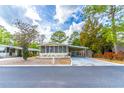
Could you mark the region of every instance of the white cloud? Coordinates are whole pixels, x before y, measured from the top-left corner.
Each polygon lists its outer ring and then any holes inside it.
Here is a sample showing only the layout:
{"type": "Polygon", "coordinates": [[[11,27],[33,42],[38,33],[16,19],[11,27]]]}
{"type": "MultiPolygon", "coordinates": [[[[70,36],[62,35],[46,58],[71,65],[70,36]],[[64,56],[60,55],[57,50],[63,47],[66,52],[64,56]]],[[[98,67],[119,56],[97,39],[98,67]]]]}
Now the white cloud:
{"type": "MultiPolygon", "coordinates": [[[[76,31],[80,32],[82,29],[84,22],[78,23],[77,25],[74,21],[72,25],[70,25],[69,29],[64,31],[68,37],[70,37],[73,32],[76,31]]],[[[68,40],[67,40],[63,43],[68,44],[68,40]]],[[[70,38],[68,38],[68,39],[69,39],[70,38]]]]}
{"type": "Polygon", "coordinates": [[[65,30],[66,35],[70,37],[71,34],[75,31],[79,31],[79,33],[82,29],[84,22],[83,22],[76,24],[74,21],[71,26],[70,26],[68,30],[65,30]]]}
{"type": "MultiPolygon", "coordinates": [[[[31,19],[33,22],[32,24],[34,25],[38,25],[38,30],[40,34],[43,34],[47,37],[49,37],[50,32],[51,33],[50,29],[51,30],[49,26],[43,25],[45,26],[42,25],[41,27],[41,23],[40,25],[36,20],[41,21],[42,21],[42,20],[37,11],[36,12],[36,8],[33,6],[26,6],[28,5],[24,6],[26,5],[22,6],[24,5],[19,6],[21,5],[17,6],[18,7],[20,7],[26,10],[24,16],[25,16],[31,19]]],[[[47,42],[49,39],[50,38],[47,38],[47,42]]]]}
{"type": "Polygon", "coordinates": [[[0,25],[4,26],[7,30],[8,31],[12,33],[13,33],[18,30],[17,28],[9,24],[1,17],[0,18],[0,25]]]}
{"type": "Polygon", "coordinates": [[[76,6],[62,6],[56,5],[56,16],[55,14],[54,19],[56,19],[60,22],[58,23],[64,23],[70,15],[71,15],[80,8],[76,6]]]}
{"type": "MultiPolygon", "coordinates": [[[[41,27],[39,24],[38,29],[38,30],[40,34],[44,34],[46,37],[45,42],[49,42],[50,40],[50,38],[53,32],[51,31],[51,27],[50,26],[46,26],[42,27],[44,26],[41,27]]],[[[7,30],[8,31],[13,34],[14,34],[15,31],[19,31],[18,28],[14,27],[16,26],[11,25],[5,21],[1,16],[0,19],[0,25],[4,26],[7,30]]]]}
{"type": "MultiPolygon", "coordinates": [[[[51,26],[46,25],[44,26],[39,26],[38,29],[40,32],[40,34],[44,34],[46,36],[46,40],[43,42],[49,42],[50,40],[51,35],[55,32],[52,32],[51,30],[51,26]]],[[[77,25],[74,21],[73,24],[68,28],[70,29],[63,31],[67,34],[66,35],[70,37],[71,34],[75,31],[79,31],[79,33],[82,29],[84,22],[78,23],[77,25]]],[[[66,42],[68,41],[64,42],[64,43],[68,43],[66,42]]]]}
{"type": "Polygon", "coordinates": [[[38,22],[37,24],[36,20],[41,21],[42,20],[39,15],[38,12],[37,12],[35,7],[33,6],[29,6],[25,5],[27,6],[23,5],[19,6],[21,5],[17,6],[18,7],[20,7],[26,10],[24,16],[28,17],[29,18],[34,22],[32,23],[38,25],[38,22]]]}
{"type": "Polygon", "coordinates": [[[41,20],[41,19],[35,8],[35,7],[28,6],[24,7],[26,8],[26,11],[25,16],[31,19],[32,19],[33,23],[36,24],[37,23],[36,20],[42,21],[41,20]]]}
{"type": "Polygon", "coordinates": [[[40,34],[44,34],[46,36],[46,40],[45,38],[44,42],[49,42],[50,40],[50,38],[53,32],[51,31],[51,27],[49,26],[42,27],[44,26],[41,27],[40,25],[38,28],[40,34]]]}

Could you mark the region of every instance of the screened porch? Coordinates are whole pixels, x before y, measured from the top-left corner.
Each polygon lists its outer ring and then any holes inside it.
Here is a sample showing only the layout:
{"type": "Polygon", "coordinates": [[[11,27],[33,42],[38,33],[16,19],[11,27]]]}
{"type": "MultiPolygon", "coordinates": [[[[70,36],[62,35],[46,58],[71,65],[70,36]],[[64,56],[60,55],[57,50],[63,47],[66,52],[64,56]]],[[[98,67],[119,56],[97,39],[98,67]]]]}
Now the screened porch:
{"type": "Polygon", "coordinates": [[[41,53],[67,53],[68,51],[68,46],[41,46],[41,53]]]}
{"type": "Polygon", "coordinates": [[[68,54],[68,46],[41,46],[41,51],[40,56],[67,56],[68,54]]]}

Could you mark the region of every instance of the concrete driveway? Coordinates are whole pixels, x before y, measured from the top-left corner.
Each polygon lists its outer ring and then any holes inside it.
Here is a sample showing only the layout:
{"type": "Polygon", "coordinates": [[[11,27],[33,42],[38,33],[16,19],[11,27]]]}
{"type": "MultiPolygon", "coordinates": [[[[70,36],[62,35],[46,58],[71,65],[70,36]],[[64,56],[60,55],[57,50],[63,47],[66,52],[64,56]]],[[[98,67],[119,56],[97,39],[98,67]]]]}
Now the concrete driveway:
{"type": "Polygon", "coordinates": [[[77,87],[75,88],[80,88],[89,87],[87,88],[96,87],[115,87],[113,88],[120,87],[124,87],[124,67],[120,66],[106,66],[108,67],[102,66],[91,66],[85,67],[87,66],[81,66],[59,67],[54,66],[48,67],[49,66],[44,67],[40,66],[42,67],[0,67],[0,87],[5,88],[41,88],[39,87],[46,88],[55,88],[59,87],[60,88],[65,87],[63,88],[68,88],[73,87],[71,88],[77,87]]]}
{"type": "Polygon", "coordinates": [[[72,59],[72,65],[75,66],[124,66],[123,64],[119,64],[108,62],[95,59],[91,58],[88,58],[84,57],[86,58],[80,57],[72,57],[71,61],[72,59]]]}

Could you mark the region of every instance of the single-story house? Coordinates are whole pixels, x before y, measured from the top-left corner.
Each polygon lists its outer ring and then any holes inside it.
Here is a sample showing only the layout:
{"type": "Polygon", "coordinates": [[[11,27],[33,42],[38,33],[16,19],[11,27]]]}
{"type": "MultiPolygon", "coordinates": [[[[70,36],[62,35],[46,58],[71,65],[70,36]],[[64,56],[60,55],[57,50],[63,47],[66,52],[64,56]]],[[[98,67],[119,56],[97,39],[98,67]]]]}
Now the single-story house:
{"type": "MultiPolygon", "coordinates": [[[[124,46],[121,46],[117,45],[117,52],[124,52],[124,46]]],[[[113,50],[114,50],[114,49],[113,48],[113,50]]]]}
{"type": "MultiPolygon", "coordinates": [[[[5,45],[0,45],[0,58],[14,57],[21,57],[22,55],[22,47],[13,46],[5,45]]],[[[28,49],[29,51],[30,52],[34,54],[39,55],[40,50],[39,49],[30,48],[28,49]]]]}
{"type": "Polygon", "coordinates": [[[40,56],[43,57],[50,57],[53,56],[51,57],[55,56],[53,57],[58,56],[56,57],[61,56],[88,56],[88,48],[86,47],[80,46],[68,45],[64,44],[52,43],[45,43],[47,44],[42,44],[40,47],[41,53],[40,51],[40,56]]]}

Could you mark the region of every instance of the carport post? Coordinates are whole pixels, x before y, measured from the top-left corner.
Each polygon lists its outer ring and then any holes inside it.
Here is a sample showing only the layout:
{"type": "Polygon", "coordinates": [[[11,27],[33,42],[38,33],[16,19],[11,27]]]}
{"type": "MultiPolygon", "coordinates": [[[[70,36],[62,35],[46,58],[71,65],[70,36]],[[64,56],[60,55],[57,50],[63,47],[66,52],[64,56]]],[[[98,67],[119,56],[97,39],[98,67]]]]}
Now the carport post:
{"type": "Polygon", "coordinates": [[[45,46],[45,54],[46,52],[46,44],[45,46]]]}
{"type": "Polygon", "coordinates": [[[52,62],[53,60],[53,64],[55,64],[55,59],[54,56],[52,62]]]}
{"type": "Polygon", "coordinates": [[[69,51],[68,50],[68,46],[66,44],[66,49],[67,55],[69,51]]]}
{"type": "Polygon", "coordinates": [[[87,52],[86,54],[87,49],[85,47],[85,57],[87,56],[87,52]]]}

